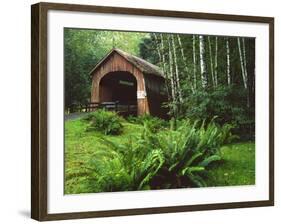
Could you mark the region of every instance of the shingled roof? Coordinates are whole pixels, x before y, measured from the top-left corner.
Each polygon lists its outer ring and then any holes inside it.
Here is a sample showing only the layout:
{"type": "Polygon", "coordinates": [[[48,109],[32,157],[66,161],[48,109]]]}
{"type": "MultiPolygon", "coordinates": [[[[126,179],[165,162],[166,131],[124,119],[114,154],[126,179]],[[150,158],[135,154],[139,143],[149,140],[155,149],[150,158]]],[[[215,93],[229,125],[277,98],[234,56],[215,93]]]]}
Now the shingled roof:
{"type": "Polygon", "coordinates": [[[116,52],[117,53],[123,57],[132,64],[145,74],[158,75],[156,76],[164,77],[164,75],[161,70],[158,66],[154,65],[147,61],[143,59],[128,53],[121,50],[121,49],[114,48],[94,67],[90,73],[91,74],[106,60],[109,56],[116,52]]]}

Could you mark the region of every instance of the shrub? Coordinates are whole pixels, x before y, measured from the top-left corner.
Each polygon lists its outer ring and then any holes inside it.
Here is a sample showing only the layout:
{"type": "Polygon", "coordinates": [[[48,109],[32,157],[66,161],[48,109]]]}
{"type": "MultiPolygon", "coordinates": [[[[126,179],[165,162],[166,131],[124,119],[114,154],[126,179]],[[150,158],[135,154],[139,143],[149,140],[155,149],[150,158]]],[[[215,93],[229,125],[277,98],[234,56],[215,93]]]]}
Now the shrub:
{"type": "Polygon", "coordinates": [[[146,123],[147,126],[149,126],[150,130],[155,133],[156,132],[165,128],[168,126],[168,122],[164,120],[157,117],[156,117],[149,115],[145,114],[147,115],[136,116],[138,117],[130,116],[127,119],[127,121],[131,123],[144,125],[146,123]]]}
{"type": "Polygon", "coordinates": [[[118,116],[115,112],[107,111],[103,109],[90,113],[87,117],[83,119],[89,122],[89,126],[87,127],[87,131],[94,130],[101,132],[106,135],[116,135],[121,133],[123,129],[122,120],[122,118],[118,116]]]}
{"type": "Polygon", "coordinates": [[[164,156],[164,161],[162,166],[150,181],[150,187],[158,189],[161,188],[200,187],[206,186],[203,176],[210,163],[221,160],[220,151],[219,151],[222,145],[230,141],[235,137],[231,133],[232,126],[228,124],[221,126],[215,123],[213,118],[210,123],[206,125],[204,121],[200,126],[199,121],[192,122],[188,120],[176,121],[177,125],[171,127],[156,134],[149,130],[149,126],[145,126],[142,137],[143,141],[143,147],[160,150],[164,156]]]}
{"type": "Polygon", "coordinates": [[[251,99],[249,104],[247,97],[248,93],[245,89],[234,85],[235,86],[219,86],[214,89],[209,89],[208,91],[202,90],[190,95],[183,104],[183,111],[182,116],[190,118],[194,120],[204,120],[204,119],[208,122],[210,122],[212,118],[216,116],[216,123],[222,125],[226,123],[236,125],[232,132],[240,136],[240,139],[245,140],[253,140],[255,136],[255,108],[254,95],[251,99]]]}
{"type": "Polygon", "coordinates": [[[157,136],[158,147],[164,152],[165,162],[162,168],[152,181],[153,188],[158,188],[158,184],[173,188],[188,187],[193,186],[200,187],[207,186],[202,175],[210,163],[220,160],[219,150],[221,147],[231,136],[230,132],[231,128],[229,125],[221,127],[212,121],[208,125],[204,125],[203,121],[200,127],[197,121],[193,123],[189,121],[182,121],[175,130],[173,129],[161,132],[157,136]]]}
{"type": "Polygon", "coordinates": [[[97,150],[91,162],[94,171],[91,183],[96,190],[98,185],[100,191],[111,191],[134,190],[192,187],[205,187],[204,173],[210,164],[221,159],[219,150],[224,143],[233,138],[230,131],[232,127],[229,125],[219,126],[212,121],[207,125],[203,122],[199,126],[199,122],[181,121],[177,127],[163,130],[156,133],[150,127],[147,122],[144,122],[144,127],[141,135],[132,136],[127,142],[122,144],[110,141],[102,138],[103,147],[97,150]]]}
{"type": "Polygon", "coordinates": [[[129,141],[123,144],[112,142],[104,138],[101,139],[103,146],[95,152],[90,162],[93,171],[92,177],[88,182],[88,188],[92,188],[94,192],[115,191],[141,190],[150,189],[149,182],[154,175],[158,172],[164,161],[162,152],[159,150],[152,150],[144,148],[140,138],[132,137],[129,141]]]}

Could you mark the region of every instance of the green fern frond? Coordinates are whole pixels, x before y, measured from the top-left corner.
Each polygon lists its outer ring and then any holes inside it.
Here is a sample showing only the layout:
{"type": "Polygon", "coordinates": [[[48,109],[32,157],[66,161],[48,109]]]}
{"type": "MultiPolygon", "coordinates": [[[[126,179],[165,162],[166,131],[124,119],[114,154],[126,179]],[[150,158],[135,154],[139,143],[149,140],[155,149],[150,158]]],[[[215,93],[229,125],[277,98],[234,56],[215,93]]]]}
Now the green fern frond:
{"type": "Polygon", "coordinates": [[[183,175],[187,175],[188,176],[192,174],[194,172],[200,172],[205,170],[205,168],[201,166],[196,166],[192,167],[186,167],[186,168],[182,170],[181,174],[183,175]]]}
{"type": "Polygon", "coordinates": [[[200,187],[206,187],[207,185],[203,178],[198,175],[194,175],[192,174],[187,177],[193,182],[194,185],[195,183],[195,186],[200,187]]]}
{"type": "Polygon", "coordinates": [[[203,161],[199,163],[199,166],[206,167],[211,163],[216,161],[220,161],[221,159],[221,157],[217,155],[211,155],[213,156],[209,156],[209,157],[204,159],[203,161]]]}

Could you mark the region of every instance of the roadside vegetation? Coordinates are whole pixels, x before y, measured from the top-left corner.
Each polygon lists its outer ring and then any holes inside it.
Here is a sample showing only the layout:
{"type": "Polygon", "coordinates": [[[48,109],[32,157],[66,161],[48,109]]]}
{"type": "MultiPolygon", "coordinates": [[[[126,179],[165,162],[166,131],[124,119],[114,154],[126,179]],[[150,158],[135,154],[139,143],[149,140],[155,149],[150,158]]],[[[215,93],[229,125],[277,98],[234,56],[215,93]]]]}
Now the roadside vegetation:
{"type": "Polygon", "coordinates": [[[254,184],[255,179],[254,156],[254,143],[240,143],[228,144],[238,137],[231,134],[232,125],[226,125],[220,126],[214,122],[215,118],[208,123],[196,121],[184,120],[178,121],[175,127],[175,120],[170,122],[149,116],[138,117],[125,119],[112,112],[98,110],[83,118],[66,122],[65,129],[66,148],[65,153],[65,193],[70,194],[96,192],[106,192],[157,189],[168,189],[192,187],[226,186],[254,184]],[[117,132],[108,132],[108,125],[98,125],[97,129],[93,123],[98,117],[104,124],[115,125],[122,128],[117,132]]]}

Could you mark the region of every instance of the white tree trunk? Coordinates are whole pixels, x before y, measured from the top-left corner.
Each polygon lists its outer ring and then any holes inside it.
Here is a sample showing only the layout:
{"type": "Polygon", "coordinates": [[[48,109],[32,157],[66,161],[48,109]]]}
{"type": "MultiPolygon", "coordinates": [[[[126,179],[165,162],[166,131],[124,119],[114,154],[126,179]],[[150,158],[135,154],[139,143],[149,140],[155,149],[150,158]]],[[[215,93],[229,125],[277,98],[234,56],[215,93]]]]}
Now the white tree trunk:
{"type": "Polygon", "coordinates": [[[229,86],[231,84],[231,80],[230,67],[230,53],[229,44],[229,40],[230,39],[226,38],[226,49],[227,65],[227,82],[229,86]]]}
{"type": "Polygon", "coordinates": [[[211,43],[210,36],[208,36],[208,40],[209,52],[210,64],[211,74],[213,86],[217,85],[215,83],[214,71],[213,62],[212,48],[211,43]]]}
{"type": "Polygon", "coordinates": [[[196,49],[196,37],[194,34],[192,38],[193,42],[193,82],[194,90],[196,90],[197,86],[197,64],[196,49]]]}
{"type": "Polygon", "coordinates": [[[176,81],[177,91],[179,99],[179,100],[181,103],[183,99],[182,98],[182,93],[180,83],[179,76],[179,72],[177,59],[176,48],[174,37],[174,35],[171,35],[172,43],[173,55],[175,70],[176,81]]]}
{"type": "Polygon", "coordinates": [[[241,42],[239,36],[237,39],[238,48],[239,52],[239,56],[241,68],[241,70],[243,81],[244,88],[247,89],[247,78],[246,76],[244,63],[242,51],[241,46],[241,42]]]}
{"type": "Polygon", "coordinates": [[[206,66],[205,49],[205,41],[203,36],[201,34],[199,37],[199,43],[200,57],[200,61],[201,75],[201,79],[202,87],[205,88],[206,88],[208,83],[207,82],[207,75],[206,66]]]}
{"type": "Polygon", "coordinates": [[[164,74],[165,72],[164,66],[163,62],[161,52],[158,41],[158,38],[156,34],[154,32],[153,35],[155,39],[156,47],[159,59],[161,64],[161,68],[163,72],[164,74]]]}
{"type": "MultiPolygon", "coordinates": [[[[164,41],[163,35],[160,33],[160,39],[161,47],[160,47],[162,55],[162,60],[164,63],[164,68],[165,72],[167,73],[167,65],[165,56],[164,41]]],[[[166,76],[168,75],[166,73],[166,76]]]]}
{"type": "Polygon", "coordinates": [[[243,57],[244,71],[246,79],[247,82],[248,80],[247,65],[246,53],[245,44],[245,38],[242,38],[242,43],[243,57]]]}
{"type": "Polygon", "coordinates": [[[188,79],[190,82],[191,89],[194,94],[194,89],[192,81],[190,76],[192,76],[189,73],[188,65],[186,56],[185,56],[183,47],[182,42],[180,36],[181,35],[177,35],[177,39],[179,44],[181,53],[183,60],[184,64],[184,68],[185,72],[188,77],[188,79]]]}
{"type": "MultiPolygon", "coordinates": [[[[245,38],[242,38],[242,42],[243,58],[244,72],[245,76],[246,88],[247,86],[246,90],[248,87],[248,80],[247,65],[246,53],[245,42],[245,38]]],[[[250,103],[250,98],[249,93],[248,91],[247,98],[247,106],[249,109],[250,103]]]]}
{"type": "MultiPolygon", "coordinates": [[[[175,90],[176,92],[175,87],[176,89],[175,84],[173,68],[173,60],[171,47],[170,38],[168,41],[169,58],[169,62],[170,76],[171,89],[172,97],[173,104],[174,104],[176,103],[175,90]]],[[[174,111],[175,113],[175,110],[174,111]]]]}
{"type": "Polygon", "coordinates": [[[160,38],[158,38],[157,34],[154,33],[154,35],[156,42],[156,46],[160,61],[162,65],[163,75],[164,73],[165,79],[165,87],[167,92],[168,100],[170,100],[171,99],[170,94],[168,81],[169,79],[167,68],[167,64],[165,56],[164,47],[164,40],[162,36],[162,34],[160,34],[160,38]]]}
{"type": "Polygon", "coordinates": [[[183,61],[185,66],[185,70],[188,71],[188,67],[185,65],[187,65],[187,61],[185,56],[182,44],[180,36],[177,34],[177,38],[180,48],[181,54],[183,58],[183,61]]]}
{"type": "Polygon", "coordinates": [[[166,77],[166,67],[165,58],[163,50],[160,45],[162,41],[162,40],[158,38],[157,34],[153,33],[154,37],[156,41],[156,45],[157,51],[159,58],[160,61],[162,66],[161,67],[164,74],[166,77]]]}
{"type": "Polygon", "coordinates": [[[215,52],[214,67],[214,72],[215,82],[215,86],[219,85],[218,84],[218,38],[216,35],[215,40],[215,52]]]}

